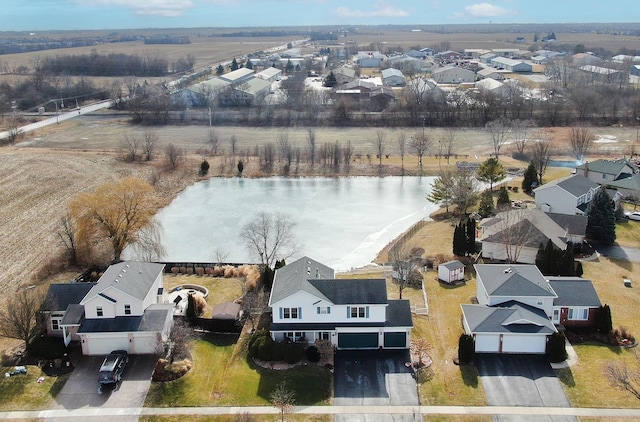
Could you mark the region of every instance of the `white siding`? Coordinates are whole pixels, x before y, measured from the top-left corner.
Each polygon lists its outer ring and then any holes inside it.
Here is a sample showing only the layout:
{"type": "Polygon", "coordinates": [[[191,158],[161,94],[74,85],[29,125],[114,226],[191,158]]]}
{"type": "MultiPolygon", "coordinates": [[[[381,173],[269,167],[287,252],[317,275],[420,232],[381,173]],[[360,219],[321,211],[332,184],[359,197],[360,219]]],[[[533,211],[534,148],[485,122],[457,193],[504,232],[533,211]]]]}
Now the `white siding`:
{"type": "Polygon", "coordinates": [[[548,204],[550,207],[548,212],[573,215],[576,215],[577,198],[561,188],[557,187],[550,187],[545,189],[543,188],[535,191],[535,201],[538,208],[541,208],[543,204],[548,204]]]}
{"type": "Polygon", "coordinates": [[[511,335],[505,334],[503,337],[502,353],[545,353],[546,349],[546,336],[542,335],[511,335]]]}
{"type": "Polygon", "coordinates": [[[306,292],[300,291],[279,302],[272,304],[272,319],[274,323],[323,323],[346,322],[384,322],[386,319],[386,305],[382,304],[370,305],[353,305],[356,306],[368,307],[368,318],[352,318],[347,316],[348,310],[352,305],[335,305],[320,299],[306,292]],[[302,310],[302,315],[295,319],[281,317],[280,308],[297,308],[302,310]],[[325,308],[329,308],[329,313],[318,313],[318,307],[325,308]]]}
{"type": "Polygon", "coordinates": [[[500,335],[491,333],[492,334],[475,334],[475,349],[476,353],[498,353],[500,349],[500,335]]]}
{"type": "MultiPolygon", "coordinates": [[[[507,256],[506,249],[504,245],[500,243],[482,241],[482,258],[507,261],[507,256]]],[[[525,264],[535,264],[535,260],[537,253],[537,248],[522,247],[517,257],[517,262],[525,264]]],[[[512,254],[515,255],[515,246],[512,250],[512,254]]]]}

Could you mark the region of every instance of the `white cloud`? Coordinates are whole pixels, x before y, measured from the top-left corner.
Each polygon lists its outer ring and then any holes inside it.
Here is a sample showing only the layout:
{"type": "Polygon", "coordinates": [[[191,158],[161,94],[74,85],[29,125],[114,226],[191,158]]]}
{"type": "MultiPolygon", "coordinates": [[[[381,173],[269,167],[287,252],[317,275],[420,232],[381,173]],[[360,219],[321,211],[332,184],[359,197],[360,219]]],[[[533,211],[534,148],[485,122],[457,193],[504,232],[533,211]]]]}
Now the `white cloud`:
{"type": "Polygon", "coordinates": [[[373,10],[368,11],[364,11],[357,9],[351,9],[347,7],[340,7],[335,10],[336,15],[341,18],[348,18],[375,17],[388,17],[392,18],[405,17],[409,16],[409,13],[401,9],[397,8],[391,4],[385,1],[381,1],[373,4],[373,10]]]}
{"type": "Polygon", "coordinates": [[[477,3],[465,7],[464,15],[471,17],[475,17],[486,18],[491,17],[506,16],[515,14],[515,12],[511,10],[507,9],[488,3],[477,3]]]}
{"type": "Polygon", "coordinates": [[[123,7],[131,9],[133,14],[140,15],[147,15],[173,17],[184,15],[185,11],[193,7],[194,5],[192,0],[74,0],[75,3],[86,6],[112,6],[123,7]]]}

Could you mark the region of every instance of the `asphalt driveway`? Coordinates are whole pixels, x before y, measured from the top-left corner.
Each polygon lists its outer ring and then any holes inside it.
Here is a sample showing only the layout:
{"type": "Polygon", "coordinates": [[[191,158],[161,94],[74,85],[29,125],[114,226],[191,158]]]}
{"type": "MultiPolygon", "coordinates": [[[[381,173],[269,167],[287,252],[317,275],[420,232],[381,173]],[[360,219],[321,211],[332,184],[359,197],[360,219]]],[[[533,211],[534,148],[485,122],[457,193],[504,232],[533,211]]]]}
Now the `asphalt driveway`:
{"type": "MultiPolygon", "coordinates": [[[[412,370],[405,365],[410,360],[408,351],[369,351],[337,351],[335,358],[334,385],[334,405],[374,405],[378,406],[391,405],[400,405],[415,406],[419,405],[417,387],[412,370]]],[[[365,421],[370,422],[403,421],[422,421],[421,417],[417,415],[336,415],[336,421],[365,421]]]]}
{"type": "MultiPolygon", "coordinates": [[[[100,391],[97,380],[97,374],[104,358],[103,356],[85,356],[81,357],[70,377],[56,398],[56,403],[51,409],[75,409],[105,407],[114,408],[141,407],[144,403],[151,381],[151,377],[157,359],[156,355],[130,355],[130,359],[123,374],[122,381],[114,388],[105,387],[100,391]]],[[[122,418],[117,421],[138,421],[137,416],[122,418]]],[[[60,419],[53,418],[48,420],[56,421],[60,419]]]]}
{"type": "MultiPolygon", "coordinates": [[[[485,355],[477,354],[476,363],[489,406],[523,406],[546,407],[571,407],[559,381],[552,369],[545,356],[533,355],[485,355]]],[[[520,416],[497,416],[493,420],[504,421],[573,421],[578,422],[576,417],[520,416]]]]}

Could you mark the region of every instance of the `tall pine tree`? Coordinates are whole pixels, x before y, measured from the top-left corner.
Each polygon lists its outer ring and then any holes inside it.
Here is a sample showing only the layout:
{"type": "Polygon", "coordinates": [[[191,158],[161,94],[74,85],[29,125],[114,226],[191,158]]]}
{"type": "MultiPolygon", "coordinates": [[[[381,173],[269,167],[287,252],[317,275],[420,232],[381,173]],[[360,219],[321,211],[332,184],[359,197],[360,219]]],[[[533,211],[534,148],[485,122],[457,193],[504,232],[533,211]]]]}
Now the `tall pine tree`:
{"type": "Polygon", "coordinates": [[[615,207],[614,203],[604,188],[601,187],[596,193],[589,204],[586,213],[588,218],[587,229],[587,236],[594,240],[598,241],[604,244],[612,244],[616,238],[615,230],[616,226],[615,207]]]}
{"type": "Polygon", "coordinates": [[[522,185],[522,190],[526,193],[531,193],[534,186],[537,186],[538,183],[536,167],[533,161],[531,161],[524,174],[522,185]]]}
{"type": "Polygon", "coordinates": [[[501,186],[500,188],[496,206],[499,209],[511,208],[511,203],[507,189],[505,186],[501,186]]]}
{"type": "Polygon", "coordinates": [[[466,251],[469,255],[475,253],[475,249],[476,243],[475,241],[476,223],[474,219],[467,220],[466,229],[466,251]]]}

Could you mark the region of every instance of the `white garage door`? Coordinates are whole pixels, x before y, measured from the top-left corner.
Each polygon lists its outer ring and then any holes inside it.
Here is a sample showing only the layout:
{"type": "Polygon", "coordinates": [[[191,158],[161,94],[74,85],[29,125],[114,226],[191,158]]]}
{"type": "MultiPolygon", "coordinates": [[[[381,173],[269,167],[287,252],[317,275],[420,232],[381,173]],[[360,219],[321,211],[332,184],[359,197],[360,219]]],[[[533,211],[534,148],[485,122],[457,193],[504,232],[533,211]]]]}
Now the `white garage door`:
{"type": "Polygon", "coordinates": [[[478,353],[498,353],[500,349],[500,334],[475,334],[475,351],[478,353]]]}
{"type": "Polygon", "coordinates": [[[531,336],[513,335],[505,334],[503,337],[503,342],[502,353],[545,353],[546,349],[546,336],[538,335],[540,336],[531,336]]]}
{"type": "Polygon", "coordinates": [[[90,355],[105,355],[114,350],[124,350],[129,351],[129,341],[126,333],[119,337],[112,336],[108,337],[85,337],[83,345],[83,354],[90,355]]]}

